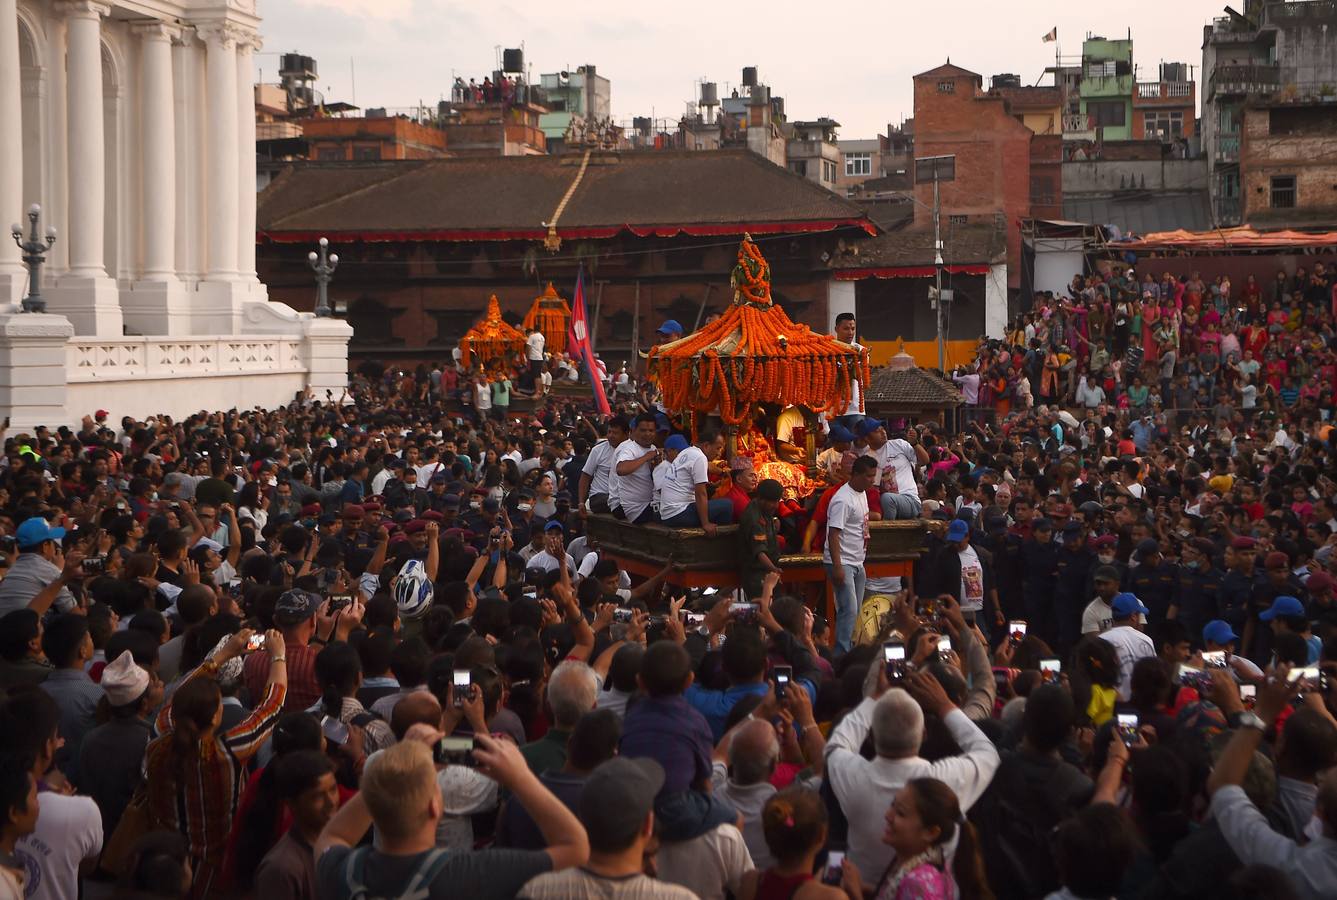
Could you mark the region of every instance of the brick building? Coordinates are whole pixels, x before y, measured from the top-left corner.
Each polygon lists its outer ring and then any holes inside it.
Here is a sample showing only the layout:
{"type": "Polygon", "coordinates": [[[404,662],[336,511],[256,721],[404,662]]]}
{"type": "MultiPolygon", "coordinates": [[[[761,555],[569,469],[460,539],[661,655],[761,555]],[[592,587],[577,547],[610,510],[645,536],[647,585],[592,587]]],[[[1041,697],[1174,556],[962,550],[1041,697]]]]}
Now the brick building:
{"type": "Polygon", "coordinates": [[[1240,154],[1241,192],[1244,220],[1259,227],[1320,226],[1337,226],[1337,102],[1291,102],[1276,99],[1251,103],[1243,109],[1240,154]]]}
{"type": "Polygon", "coordinates": [[[1162,63],[1159,68],[1159,79],[1155,81],[1137,81],[1132,99],[1132,140],[1158,140],[1164,143],[1187,140],[1196,134],[1196,83],[1188,78],[1188,66],[1182,63],[1162,63]]]}
{"type": "Polygon", "coordinates": [[[567,295],[583,265],[594,346],[610,361],[634,360],[652,344],[655,326],[673,317],[690,329],[731,302],[730,275],[740,237],[750,231],[772,264],[776,299],[795,320],[826,332],[836,311],[854,310],[853,284],[837,282],[829,262],[846,246],[878,231],[862,208],[756,154],[741,149],[704,153],[681,151],[598,153],[581,172],[582,155],[443,159],[423,162],[299,163],[288,168],[258,197],[259,267],[272,296],[305,311],[312,309],[314,294],[306,253],[324,235],[341,257],[329,294],[337,312],[354,326],[351,356],[410,362],[443,358],[477,317],[490,293],[499,296],[504,314],[516,323],[549,280],[567,295]]]}
{"type": "Polygon", "coordinates": [[[342,160],[408,160],[437,158],[445,155],[447,146],[446,136],[440,129],[418,123],[403,116],[390,117],[308,118],[301,123],[303,137],[307,140],[309,158],[323,161],[342,160]]]}
{"type": "MultiPolygon", "coordinates": [[[[944,225],[1005,223],[1007,237],[1008,287],[1019,288],[1021,250],[1020,221],[1031,215],[1033,132],[1013,115],[1006,98],[983,92],[981,76],[949,63],[914,76],[915,157],[920,158],[950,154],[956,157],[955,180],[940,185],[944,225]]],[[[932,228],[933,185],[917,183],[914,228],[932,228]]],[[[1054,170],[1047,175],[1061,191],[1061,179],[1054,170]]],[[[1045,192],[1046,199],[1056,199],[1050,191],[1045,192]]]]}

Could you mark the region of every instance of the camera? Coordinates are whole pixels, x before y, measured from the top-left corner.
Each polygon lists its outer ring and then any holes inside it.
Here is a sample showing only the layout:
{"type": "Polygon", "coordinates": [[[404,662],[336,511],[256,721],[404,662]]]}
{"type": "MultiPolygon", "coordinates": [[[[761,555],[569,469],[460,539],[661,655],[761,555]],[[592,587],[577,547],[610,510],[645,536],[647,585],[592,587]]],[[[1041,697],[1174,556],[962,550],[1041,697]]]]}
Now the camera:
{"type": "Polygon", "coordinates": [[[1043,683],[1048,684],[1058,683],[1060,681],[1061,663],[1058,658],[1047,658],[1040,660],[1039,669],[1043,683]]]}
{"type": "Polygon", "coordinates": [[[1180,685],[1190,687],[1202,692],[1210,688],[1212,681],[1210,673],[1197,668],[1181,664],[1178,671],[1180,685]]]}
{"type": "Polygon", "coordinates": [[[1117,717],[1117,732],[1126,747],[1131,748],[1136,742],[1138,738],[1139,716],[1134,713],[1119,713],[1117,717]]]}
{"type": "Polygon", "coordinates": [[[775,695],[777,700],[784,700],[786,689],[792,681],[792,666],[787,665],[773,666],[773,678],[775,689],[775,695]]]}
{"type": "Polygon", "coordinates": [[[1257,693],[1257,686],[1252,684],[1241,684],[1239,688],[1241,701],[1246,709],[1251,710],[1255,707],[1257,693]]]}
{"type": "Polygon", "coordinates": [[[81,570],[84,575],[95,575],[105,573],[106,563],[106,558],[102,556],[84,558],[81,562],[81,570]]]}
{"type": "Polygon", "coordinates": [[[338,719],[327,715],[322,718],[321,727],[326,740],[338,745],[346,744],[350,733],[348,725],[338,719]]]}
{"type": "Polygon", "coordinates": [[[758,607],[755,603],[735,602],[730,604],[730,614],[734,621],[743,624],[756,624],[758,607]]]}
{"type": "Polygon", "coordinates": [[[1009,623],[1008,627],[1009,639],[1013,645],[1019,644],[1025,637],[1027,629],[1027,622],[1024,620],[1014,620],[1009,623]]]}
{"type": "Polygon", "coordinates": [[[1212,669],[1216,668],[1223,669],[1229,668],[1225,650],[1219,650],[1217,651],[1204,651],[1201,655],[1204,669],[1212,669]]]}
{"type": "Polygon", "coordinates": [[[832,885],[839,885],[843,877],[843,864],[846,853],[842,850],[828,850],[826,864],[822,871],[821,880],[823,884],[832,885]]]}
{"type": "Polygon", "coordinates": [[[888,641],[883,644],[883,654],[887,677],[890,682],[897,683],[904,679],[906,672],[906,649],[904,643],[900,641],[888,641]]]}
{"type": "Polygon", "coordinates": [[[477,763],[473,753],[475,746],[475,739],[471,736],[446,736],[440,740],[437,746],[436,761],[446,765],[457,765],[469,767],[476,767],[477,763]]]}
{"type": "Polygon", "coordinates": [[[621,624],[629,624],[633,621],[634,613],[633,609],[623,607],[619,607],[614,610],[613,617],[613,622],[621,624]]]}
{"type": "Polygon", "coordinates": [[[262,650],[266,647],[266,634],[257,632],[250,636],[247,643],[247,650],[251,652],[262,650]]]}
{"type": "Polygon", "coordinates": [[[682,615],[685,624],[687,628],[698,628],[704,625],[705,621],[705,614],[691,612],[687,610],[682,610],[680,614],[682,615]]]}
{"type": "Polygon", "coordinates": [[[471,670],[458,668],[453,670],[452,690],[453,706],[457,708],[462,708],[470,697],[472,688],[471,670]]]}
{"type": "Polygon", "coordinates": [[[341,610],[351,605],[353,601],[353,595],[348,593],[331,594],[329,598],[329,607],[331,612],[341,610]]]}

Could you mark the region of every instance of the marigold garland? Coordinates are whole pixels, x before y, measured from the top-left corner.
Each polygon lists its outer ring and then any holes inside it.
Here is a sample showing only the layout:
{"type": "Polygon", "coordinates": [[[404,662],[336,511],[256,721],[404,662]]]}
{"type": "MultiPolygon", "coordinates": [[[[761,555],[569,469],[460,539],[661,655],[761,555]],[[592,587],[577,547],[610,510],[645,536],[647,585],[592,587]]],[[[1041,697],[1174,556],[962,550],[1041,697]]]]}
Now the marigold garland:
{"type": "Polygon", "coordinates": [[[459,346],[465,360],[469,362],[471,353],[475,355],[477,364],[483,366],[506,353],[519,351],[524,345],[524,334],[502,320],[498,299],[495,294],[490,296],[485,316],[460,339],[459,346]]]}
{"type": "Polygon", "coordinates": [[[737,264],[733,271],[734,303],[720,318],[695,333],[651,350],[649,361],[650,375],[659,383],[666,408],[704,414],[717,408],[725,424],[738,424],[749,417],[755,404],[765,402],[805,406],[817,413],[846,410],[854,382],[869,383],[868,353],[794,322],[772,301],[770,266],[749,235],[740,244],[737,264]]]}
{"type": "Polygon", "coordinates": [[[546,349],[551,352],[564,352],[566,348],[567,330],[572,314],[568,302],[558,294],[552,282],[548,282],[544,293],[535,298],[522,323],[524,328],[537,330],[544,335],[546,349]]]}

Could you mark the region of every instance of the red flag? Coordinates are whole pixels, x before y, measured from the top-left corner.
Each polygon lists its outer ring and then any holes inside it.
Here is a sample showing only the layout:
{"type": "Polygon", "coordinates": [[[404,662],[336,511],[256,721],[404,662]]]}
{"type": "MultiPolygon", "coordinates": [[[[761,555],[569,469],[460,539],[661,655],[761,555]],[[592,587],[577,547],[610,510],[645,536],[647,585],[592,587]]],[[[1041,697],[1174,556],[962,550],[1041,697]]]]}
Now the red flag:
{"type": "Polygon", "coordinates": [[[583,289],[583,272],[578,272],[577,283],[574,292],[568,338],[568,348],[571,355],[583,362],[585,371],[591,382],[596,410],[603,415],[609,415],[611,411],[601,378],[596,367],[592,348],[589,337],[589,328],[583,289]]]}

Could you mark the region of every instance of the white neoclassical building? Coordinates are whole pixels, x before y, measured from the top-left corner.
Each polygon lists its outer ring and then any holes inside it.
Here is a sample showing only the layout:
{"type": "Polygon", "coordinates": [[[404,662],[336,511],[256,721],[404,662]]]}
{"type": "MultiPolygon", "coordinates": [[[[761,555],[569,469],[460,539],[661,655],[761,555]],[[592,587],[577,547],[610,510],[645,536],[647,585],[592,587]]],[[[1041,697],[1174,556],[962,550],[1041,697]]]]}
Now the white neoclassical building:
{"type": "MultiPolygon", "coordinates": [[[[345,376],[347,326],[272,304],[256,274],[253,53],[260,44],[255,0],[0,0],[0,222],[21,221],[31,204],[40,204],[43,227],[53,226],[58,236],[43,268],[42,287],[49,317],[68,321],[66,418],[77,418],[94,386],[111,399],[100,405],[115,413],[148,414],[153,406],[133,399],[146,391],[157,392],[168,412],[194,411],[216,396],[222,407],[280,401],[280,391],[304,381],[326,387],[345,376]],[[259,395],[246,404],[234,400],[239,384],[259,395]]],[[[0,322],[0,407],[27,421],[12,354],[5,353],[6,336],[39,328],[33,314],[7,313],[0,322]]],[[[15,310],[28,285],[18,246],[5,234],[0,242],[0,306],[15,310]]],[[[58,418],[54,403],[45,403],[43,412],[58,418]]]]}

